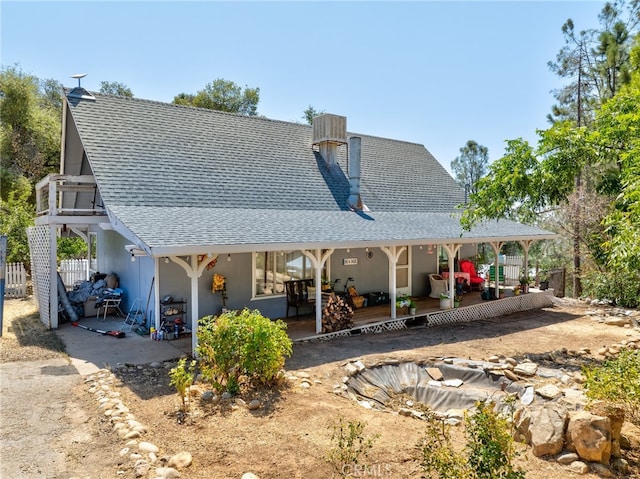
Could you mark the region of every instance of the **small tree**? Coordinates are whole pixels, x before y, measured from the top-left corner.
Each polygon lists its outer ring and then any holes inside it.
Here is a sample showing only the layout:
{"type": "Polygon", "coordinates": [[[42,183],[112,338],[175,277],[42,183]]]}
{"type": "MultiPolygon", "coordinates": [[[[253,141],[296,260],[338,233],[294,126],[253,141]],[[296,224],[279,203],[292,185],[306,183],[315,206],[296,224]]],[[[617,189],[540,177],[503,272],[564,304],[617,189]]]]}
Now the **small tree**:
{"type": "Polygon", "coordinates": [[[335,473],[342,477],[357,475],[358,467],[367,467],[363,462],[373,445],[374,441],[380,436],[377,434],[371,437],[367,437],[363,434],[366,423],[358,420],[346,421],[341,417],[336,422],[329,426],[332,430],[331,441],[336,444],[326,453],[326,459],[332,466],[335,473]]]}
{"type": "Polygon", "coordinates": [[[182,358],[178,363],[178,365],[170,370],[169,374],[170,378],[170,384],[176,388],[181,399],[181,411],[187,411],[189,406],[188,399],[188,389],[193,384],[195,377],[196,360],[192,360],[187,368],[186,363],[186,358],[182,358]]]}

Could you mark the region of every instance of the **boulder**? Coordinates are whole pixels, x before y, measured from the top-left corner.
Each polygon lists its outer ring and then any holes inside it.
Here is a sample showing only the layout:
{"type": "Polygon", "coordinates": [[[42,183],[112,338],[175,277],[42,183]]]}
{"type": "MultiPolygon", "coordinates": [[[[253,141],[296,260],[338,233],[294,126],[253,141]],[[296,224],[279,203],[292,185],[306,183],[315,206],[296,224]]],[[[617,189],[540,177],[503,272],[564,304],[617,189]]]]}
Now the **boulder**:
{"type": "Polygon", "coordinates": [[[563,449],[566,422],[567,424],[568,412],[564,407],[552,404],[547,404],[540,406],[516,410],[515,420],[516,432],[516,438],[522,440],[531,445],[533,454],[538,457],[559,454],[563,449]]]}
{"type": "Polygon", "coordinates": [[[577,453],[582,460],[608,465],[611,455],[611,426],[609,418],[595,415],[586,411],[578,411],[570,415],[565,438],[567,450],[577,453]]]}

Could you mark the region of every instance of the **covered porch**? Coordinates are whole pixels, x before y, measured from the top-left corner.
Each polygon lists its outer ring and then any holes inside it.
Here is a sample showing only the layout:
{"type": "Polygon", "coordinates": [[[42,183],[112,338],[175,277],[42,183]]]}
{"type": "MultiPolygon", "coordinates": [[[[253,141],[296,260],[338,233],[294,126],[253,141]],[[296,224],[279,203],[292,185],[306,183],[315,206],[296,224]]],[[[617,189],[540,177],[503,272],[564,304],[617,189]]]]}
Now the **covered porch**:
{"type": "Polygon", "coordinates": [[[397,308],[395,319],[390,314],[391,304],[371,306],[354,309],[353,328],[327,333],[316,333],[316,315],[311,312],[297,318],[281,318],[286,323],[289,337],[295,342],[327,340],[339,337],[399,330],[415,327],[422,327],[469,322],[510,314],[517,312],[552,306],[553,290],[542,291],[532,288],[528,294],[513,295],[513,289],[507,289],[506,297],[495,300],[483,300],[479,292],[466,293],[460,308],[440,309],[440,300],[427,297],[414,297],[417,306],[415,315],[409,315],[406,308],[397,308]]]}

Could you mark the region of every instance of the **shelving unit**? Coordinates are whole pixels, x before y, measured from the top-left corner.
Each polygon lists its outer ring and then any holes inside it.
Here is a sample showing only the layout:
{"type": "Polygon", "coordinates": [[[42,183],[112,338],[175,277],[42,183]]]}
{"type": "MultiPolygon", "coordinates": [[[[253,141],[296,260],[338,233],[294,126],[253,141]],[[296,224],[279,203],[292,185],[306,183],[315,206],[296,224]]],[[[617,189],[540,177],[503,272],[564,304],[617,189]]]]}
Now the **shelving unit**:
{"type": "Polygon", "coordinates": [[[187,300],[171,300],[173,301],[161,302],[160,304],[161,310],[161,329],[166,339],[177,339],[182,334],[188,332],[186,319],[187,317],[187,300]],[[176,325],[178,326],[178,336],[175,335],[176,325]]]}

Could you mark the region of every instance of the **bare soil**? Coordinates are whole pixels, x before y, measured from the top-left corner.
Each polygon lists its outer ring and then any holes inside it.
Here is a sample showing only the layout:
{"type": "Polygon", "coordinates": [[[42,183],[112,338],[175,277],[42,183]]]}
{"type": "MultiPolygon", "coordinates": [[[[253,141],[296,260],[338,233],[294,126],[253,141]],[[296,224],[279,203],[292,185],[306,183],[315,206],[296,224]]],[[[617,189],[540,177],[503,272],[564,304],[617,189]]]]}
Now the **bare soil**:
{"type": "MultiPolygon", "coordinates": [[[[233,403],[204,406],[196,400],[187,416],[179,414],[180,400],[170,383],[166,369],[132,368],[114,371],[120,382],[118,387],[124,402],[139,421],[149,428],[145,439],[159,446],[162,456],[188,450],[193,456],[193,464],[181,473],[183,479],[240,478],[244,472],[252,472],[261,478],[329,478],[334,474],[324,455],[334,446],[331,436],[338,419],[363,421],[366,425],[364,435],[375,439],[366,462],[369,468],[358,477],[422,478],[416,445],[424,434],[424,422],[392,412],[366,409],[334,391],[342,382],[345,362],[358,358],[368,365],[387,360],[416,361],[440,357],[460,357],[481,360],[495,354],[520,358],[556,352],[546,366],[570,369],[580,369],[574,357],[561,352],[589,347],[593,354],[584,358],[584,362],[597,363],[604,359],[596,354],[599,348],[640,336],[639,329],[608,326],[593,319],[593,311],[604,313],[604,306],[590,306],[580,301],[562,300],[554,307],[463,325],[416,329],[318,342],[295,344],[293,356],[286,363],[286,370],[293,375],[309,374],[312,386],[307,389],[301,388],[299,380],[288,381],[272,391],[243,391],[240,397],[247,402],[259,398],[263,407],[253,411],[233,403]]],[[[91,442],[69,443],[65,449],[67,460],[78,471],[87,470],[87,463],[93,463],[93,477],[135,477],[132,465],[116,457],[123,444],[102,419],[94,401],[81,385],[69,390],[69,401],[84,413],[82,424],[69,423],[94,436],[91,442]]],[[[600,477],[592,473],[579,476],[550,458],[535,458],[526,446],[519,445],[517,463],[530,479],[548,479],[554,477],[600,477]]],[[[640,477],[640,430],[627,422],[622,430],[631,440],[632,448],[623,452],[631,467],[630,477],[640,477]]],[[[5,351],[16,346],[3,335],[1,359],[25,356],[5,351]]],[[[460,426],[453,429],[455,444],[461,449],[464,444],[464,429],[460,426]]],[[[22,400],[26,409],[30,402],[43,400],[35,394],[22,400]]],[[[13,300],[5,302],[5,324],[8,310],[14,307],[13,300]]],[[[27,357],[38,356],[30,346],[17,345],[32,352],[27,357]]],[[[50,347],[41,352],[45,358],[52,352],[50,347]]]]}

